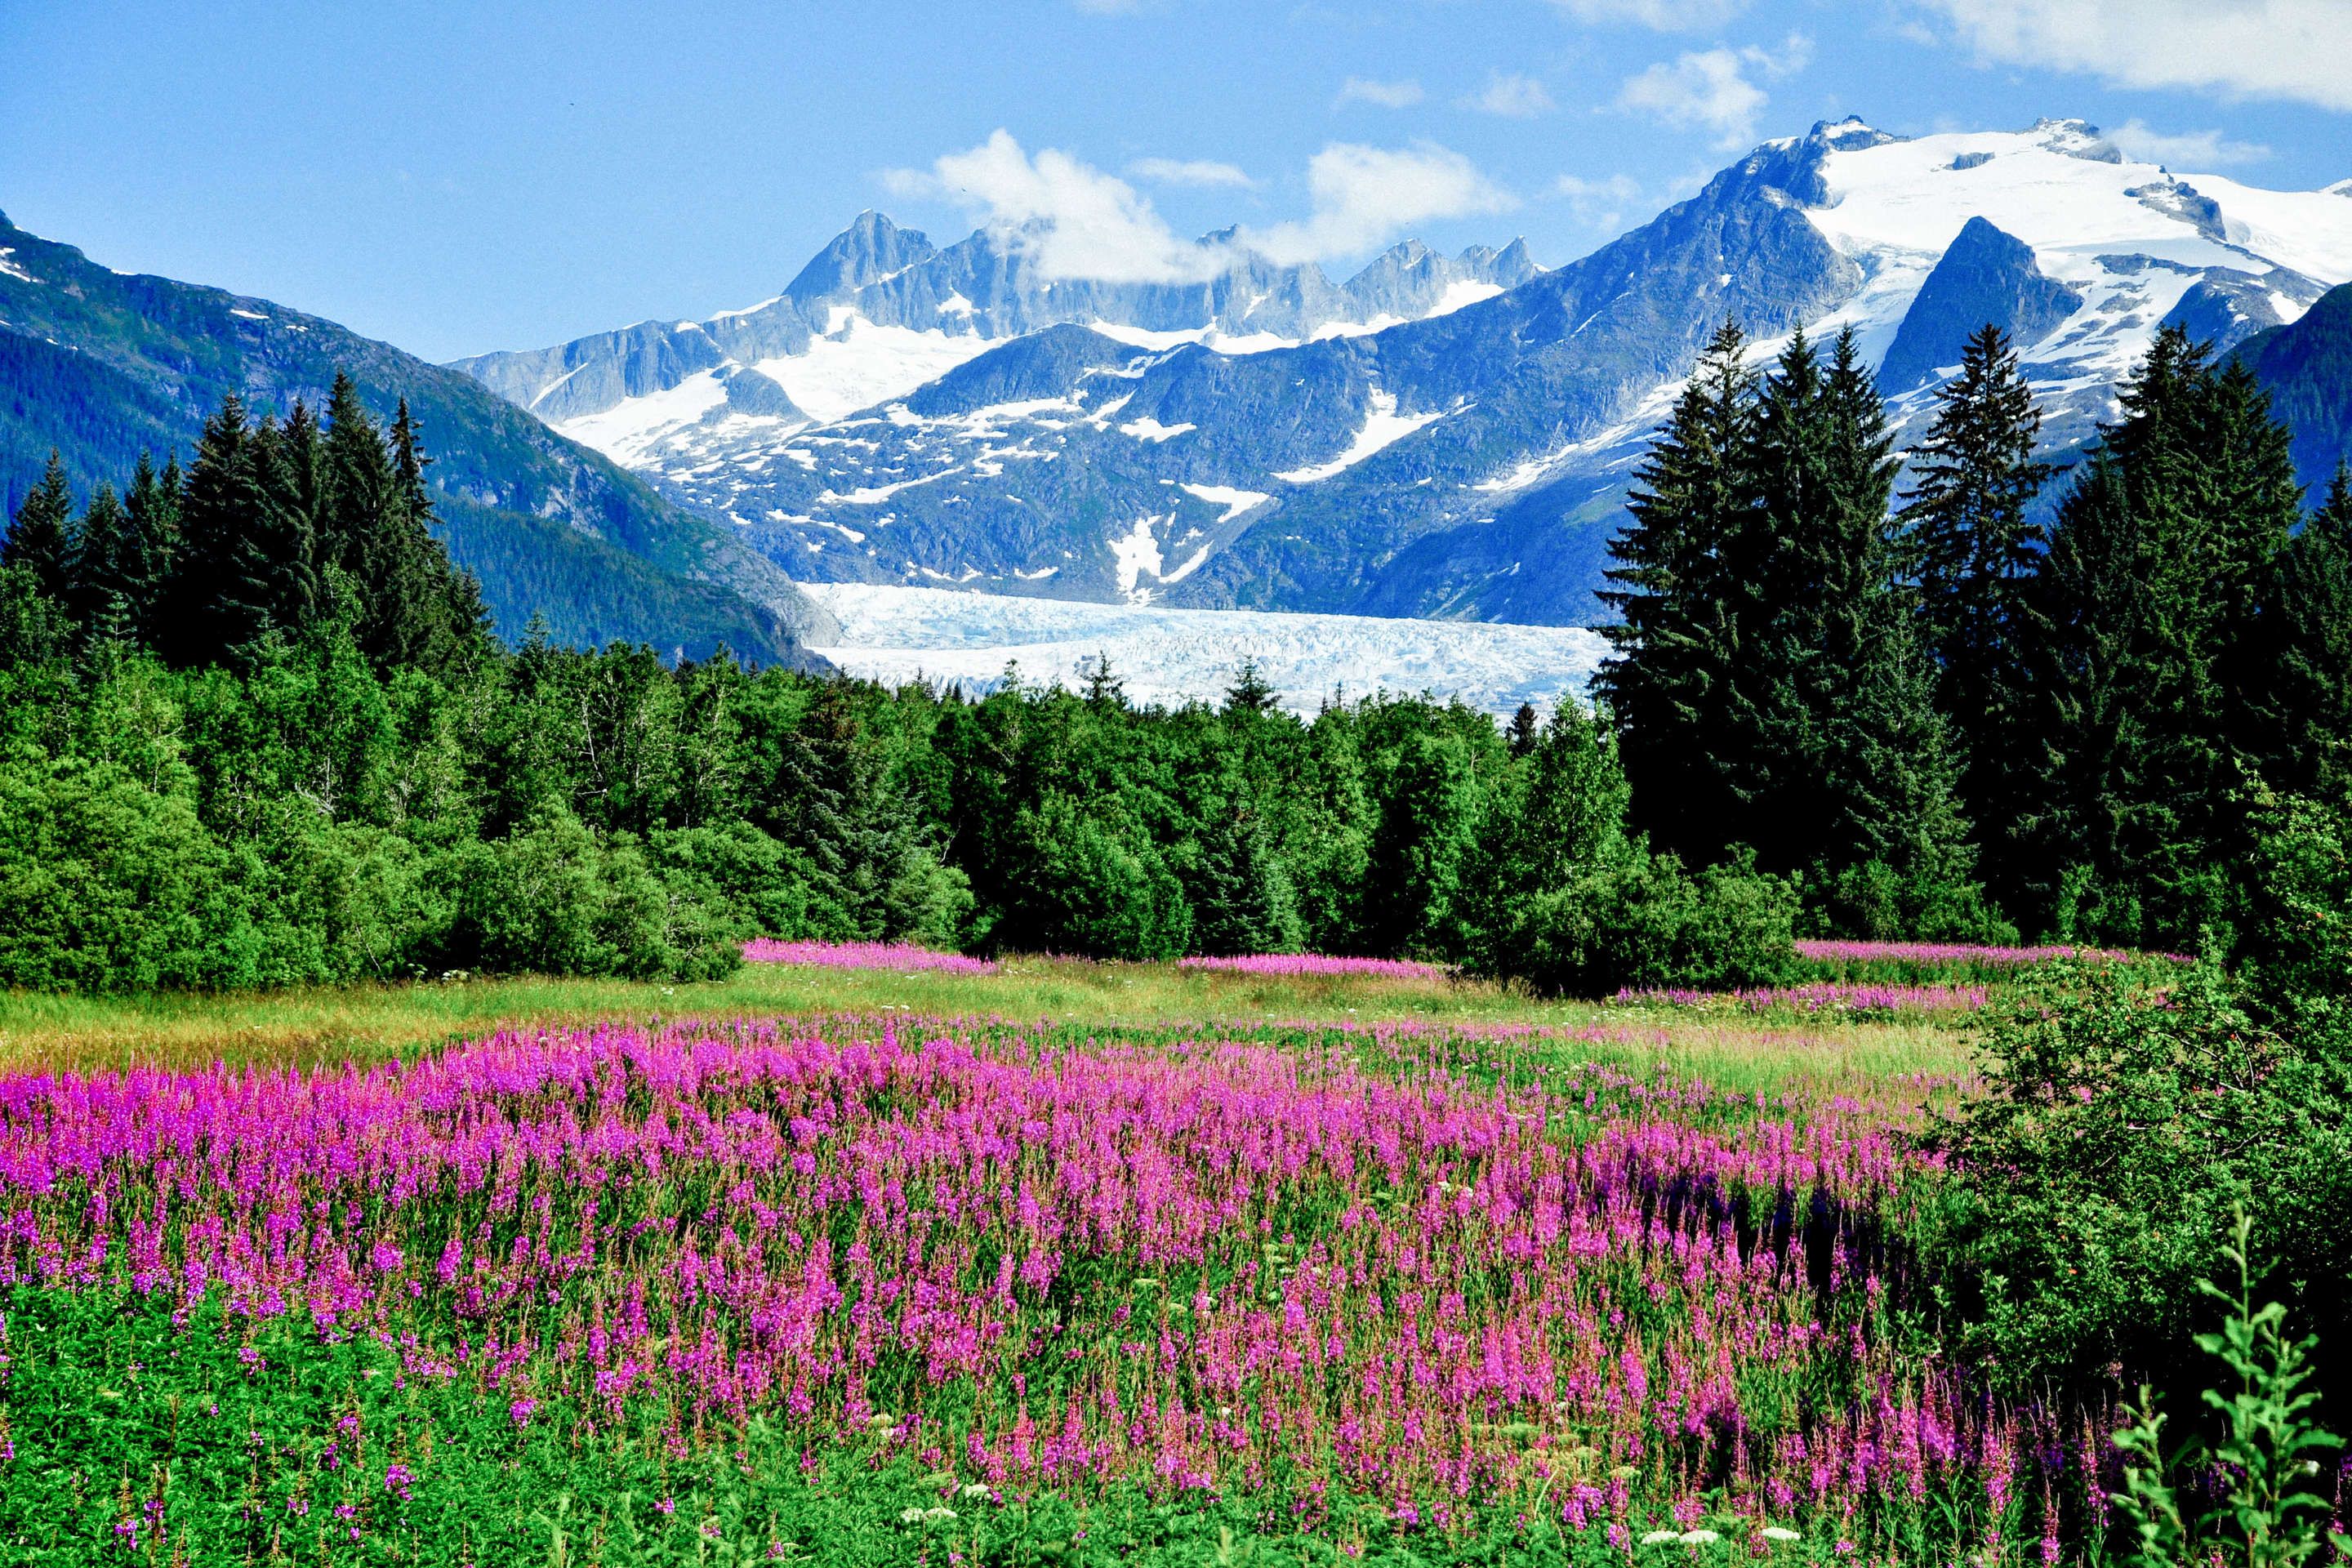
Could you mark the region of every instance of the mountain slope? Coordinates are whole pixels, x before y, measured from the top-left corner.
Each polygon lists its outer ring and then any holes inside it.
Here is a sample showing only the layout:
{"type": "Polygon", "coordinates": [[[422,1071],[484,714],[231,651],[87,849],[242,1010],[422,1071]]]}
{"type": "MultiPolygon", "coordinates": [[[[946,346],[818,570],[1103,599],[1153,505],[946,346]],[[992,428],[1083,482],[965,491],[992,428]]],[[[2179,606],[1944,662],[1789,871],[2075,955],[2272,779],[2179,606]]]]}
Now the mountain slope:
{"type": "Polygon", "coordinates": [[[1242,353],[1291,346],[1312,338],[1361,334],[1488,298],[1538,273],[1521,243],[1445,257],[1411,240],[1391,247],[1340,285],[1312,265],[1278,265],[1240,247],[1233,230],[1199,240],[1203,280],[1181,284],[1118,283],[1049,275],[1035,260],[1023,233],[982,229],[945,248],[870,210],[818,253],[776,298],[699,321],[647,322],[542,350],[493,353],[454,363],[502,395],[617,459],[653,469],[683,467],[813,421],[829,421],[898,397],[1005,342],[1060,325],[1085,325],[1137,346],[1164,351],[1189,341],[1242,353]]]}
{"type": "Polygon", "coordinates": [[[2237,355],[2261,380],[2272,397],[2273,414],[2288,422],[2294,433],[2294,455],[2298,477],[2316,501],[2340,463],[2352,459],[2352,284],[2333,289],[2294,322],[2260,331],[2238,345],[2237,355]]]}
{"type": "Polygon", "coordinates": [[[697,656],[722,643],[759,661],[807,662],[803,633],[831,631],[829,621],[772,562],[656,494],[644,480],[557,434],[462,376],[285,306],[155,277],[121,275],[90,262],[77,249],[25,233],[0,217],[0,495],[12,508],[56,447],[81,492],[99,480],[122,483],[142,449],[187,448],[224,394],[234,391],[259,408],[283,412],[299,396],[320,405],[338,369],[350,373],[369,405],[384,416],[404,396],[421,423],[454,558],[477,570],[499,628],[511,636],[537,611],[567,641],[627,637],[697,656]]]}
{"type": "MultiPolygon", "coordinates": [[[[1989,319],[2011,331],[2047,412],[2046,437],[2061,451],[2090,437],[2159,324],[2178,321],[2225,348],[2302,314],[2328,287],[2352,279],[2352,201],[2328,191],[2283,194],[2131,163],[2078,121],[1903,141],[1852,119],[1761,146],[1654,220],[1572,264],[1543,273],[1501,251],[1446,258],[1402,246],[1342,286],[1239,255],[1209,284],[1156,290],[1035,279],[1014,237],[981,234],[943,250],[869,214],[766,307],[669,330],[680,371],[700,332],[727,355],[647,394],[564,421],[808,580],[966,586],[1012,594],[1192,605],[1585,623],[1601,613],[1592,596],[1628,477],[1706,335],[1733,315],[1770,354],[1798,324],[1822,337],[1852,326],[1868,360],[1887,364],[1898,422],[1922,419],[1958,341],[1989,319]],[[765,377],[796,411],[751,412],[738,390],[765,377]],[[799,350],[769,352],[794,331],[810,333],[799,350]]],[[[617,350],[570,345],[518,379],[509,395],[552,403],[617,350]]],[[[476,374],[521,374],[506,359],[476,374]]]]}

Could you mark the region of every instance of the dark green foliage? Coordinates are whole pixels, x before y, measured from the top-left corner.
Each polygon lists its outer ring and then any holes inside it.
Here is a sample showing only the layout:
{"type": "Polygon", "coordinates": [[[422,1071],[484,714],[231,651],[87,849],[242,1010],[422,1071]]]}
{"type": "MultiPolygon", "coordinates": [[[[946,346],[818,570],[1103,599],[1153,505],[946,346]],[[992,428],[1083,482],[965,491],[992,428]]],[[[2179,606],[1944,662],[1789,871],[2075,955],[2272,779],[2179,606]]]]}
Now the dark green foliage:
{"type": "Polygon", "coordinates": [[[2245,746],[2266,781],[2284,792],[2335,797],[2352,787],[2352,471],[2337,468],[2325,500],[2291,544],[2273,559],[2263,588],[2262,612],[2242,647],[2239,687],[2245,746]]]}
{"type": "Polygon", "coordinates": [[[1735,323],[1727,322],[1711,341],[1634,480],[1628,527],[1612,541],[1612,589],[1600,595],[1622,618],[1604,631],[1617,655],[1601,668],[1594,683],[1621,726],[1625,770],[1634,787],[1636,819],[1671,847],[1700,851],[1722,842],[1730,784],[1710,750],[1709,736],[1719,731],[1739,649],[1736,622],[1748,599],[1732,551],[1754,506],[1743,464],[1754,422],[1755,378],[1742,363],[1747,340],[1735,323]]]}
{"type": "Polygon", "coordinates": [[[1916,613],[1888,505],[1895,469],[1883,405],[1848,333],[1824,362],[1801,331],[1760,383],[1741,367],[1742,338],[1728,325],[1711,345],[1641,474],[1630,528],[1615,542],[1614,601],[1626,619],[1610,633],[1617,653],[1595,680],[1621,729],[1635,816],[1670,847],[1707,861],[1747,845],[1766,870],[1807,878],[1816,923],[1861,935],[1946,934],[1979,927],[1968,824],[1958,801],[1958,757],[1934,700],[1934,668],[1913,625],[1916,613]],[[1883,912],[1845,892],[1864,867],[1905,893],[1883,912]]]}
{"type": "Polygon", "coordinates": [[[2216,373],[2199,346],[2168,329],[2121,396],[2125,417],[2106,430],[2060,506],[2048,554],[2031,587],[2035,645],[2024,731],[2038,741],[2030,806],[2017,826],[2019,884],[2053,931],[2141,945],[2189,942],[2200,928],[2226,925],[2230,861],[2241,842],[2242,814],[2232,800],[2251,755],[2268,744],[2248,680],[2264,640],[2263,590],[2300,515],[2285,431],[2269,417],[2263,395],[2240,365],[2216,373]]]}
{"type": "Polygon", "coordinates": [[[1194,948],[1204,954],[1290,953],[1300,949],[1303,939],[1294,888],[1263,820],[1244,806],[1212,817],[1201,843],[1192,897],[1194,948]]]}
{"type": "Polygon", "coordinates": [[[1783,880],[1756,875],[1748,862],[1736,861],[1690,876],[1675,857],[1655,855],[1624,828],[1628,792],[1611,725],[1599,717],[1567,706],[1556,715],[1527,758],[1496,791],[1467,871],[1460,911],[1466,959],[1479,973],[1519,978],[1549,994],[1609,995],[1621,987],[1736,988],[1784,979],[1791,972],[1795,889],[1783,880]]]}
{"type": "MultiPolygon", "coordinates": [[[[2252,1215],[2257,1250],[2280,1261],[2272,1286],[2286,1294],[2290,1314],[2339,1348],[2352,1331],[2338,1242],[2340,1215],[2352,1197],[2352,1131],[2341,1110],[2352,1095],[2352,1055],[2339,1020],[2297,1018],[2255,1005],[2210,963],[2161,977],[2116,967],[2064,968],[1990,1038],[1987,1095],[1971,1103],[1953,1145],[1959,1173],[1953,1247],[1963,1270],[1964,1353],[1990,1357],[2004,1380],[2023,1388],[2051,1377],[2096,1384],[2119,1372],[2162,1380],[2178,1368],[2200,1316],[2195,1280],[2216,1274],[2239,1207],[2252,1215]]],[[[2328,1376],[2343,1377],[2340,1353],[2328,1376]]]]}
{"type": "Polygon", "coordinates": [[[1970,816],[1987,827],[2011,823],[2020,814],[2017,759],[2028,740],[2019,732],[2028,632],[2023,593],[2045,540],[2032,506],[2052,468],[2034,458],[2042,418],[2010,342],[1998,328],[1988,324],[1969,339],[1958,374],[1938,388],[1937,418],[1912,457],[1915,480],[1901,512],[1917,584],[1919,626],[1935,669],[1935,702],[1962,755],[1960,795],[1970,816]]]}
{"type": "Polygon", "coordinates": [[[29,574],[35,588],[62,605],[70,599],[73,548],[70,533],[72,500],[65,471],[56,452],[52,450],[39,483],[31,489],[17,509],[4,546],[0,546],[0,566],[18,567],[29,574]]]}

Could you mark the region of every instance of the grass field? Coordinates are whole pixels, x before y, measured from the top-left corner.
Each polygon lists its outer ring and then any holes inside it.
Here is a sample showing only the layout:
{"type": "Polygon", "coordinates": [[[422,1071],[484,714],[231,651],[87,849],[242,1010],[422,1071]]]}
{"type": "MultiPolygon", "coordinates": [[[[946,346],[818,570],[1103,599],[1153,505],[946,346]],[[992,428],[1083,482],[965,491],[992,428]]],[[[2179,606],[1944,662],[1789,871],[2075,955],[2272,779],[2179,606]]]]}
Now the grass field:
{"type": "Polygon", "coordinates": [[[1580,1032],[1591,1058],[1637,1071],[1662,1067],[1746,1089],[1797,1077],[1814,1083],[1867,1081],[1906,1073],[1954,1076],[1969,1067],[1969,1020],[1907,1017],[1854,1022],[1832,1016],[1724,1016],[1660,1006],[1547,1002],[1482,981],[1341,977],[1279,978],[1151,965],[1018,957],[985,976],[750,964],[724,981],[676,985],[607,980],[472,979],[222,996],[179,994],[92,998],[0,992],[0,1073],[138,1066],[185,1069],[213,1063],[299,1067],[410,1057],[507,1028],[558,1027],[606,1020],[770,1018],[896,1010],[932,1017],[970,1016],[1114,1026],[1263,1022],[1395,1020],[1477,1026],[1526,1025],[1580,1032]]]}
{"type": "Polygon", "coordinates": [[[1931,1176],[1911,1137],[1968,1082],[1973,1020],[1549,1002],[1455,978],[1296,978],[1030,959],[981,975],[755,965],[709,985],[479,980],[243,997],[0,1000],[0,1558],[31,1563],[129,1562],[1005,1563],[1645,1563],[1739,1556],[1810,1563],[2040,1563],[2067,1504],[2017,1459],[2084,1440],[2032,1412],[1987,1408],[1934,1359],[1906,1243],[1931,1176]]]}

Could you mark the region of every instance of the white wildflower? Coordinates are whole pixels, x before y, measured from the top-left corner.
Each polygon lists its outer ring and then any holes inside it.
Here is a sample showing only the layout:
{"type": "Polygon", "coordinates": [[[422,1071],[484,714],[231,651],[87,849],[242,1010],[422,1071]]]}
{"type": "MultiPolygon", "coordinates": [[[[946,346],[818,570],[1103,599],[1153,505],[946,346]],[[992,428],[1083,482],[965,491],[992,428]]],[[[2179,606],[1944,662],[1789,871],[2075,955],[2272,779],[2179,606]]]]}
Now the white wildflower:
{"type": "Polygon", "coordinates": [[[1763,1538],[1770,1541],[1783,1542],[1793,1542],[1802,1540],[1799,1531],[1781,1526],[1766,1526],[1759,1531],[1763,1538]]]}
{"type": "Polygon", "coordinates": [[[1688,1545],[1706,1545],[1717,1542],[1721,1538],[1717,1531],[1701,1528],[1691,1531],[1678,1537],[1681,1543],[1688,1545]]]}
{"type": "Polygon", "coordinates": [[[1671,1530],[1654,1530],[1646,1533],[1642,1539],[1642,1544],[1648,1545],[1679,1542],[1682,1538],[1678,1531],[1671,1530]]]}
{"type": "Polygon", "coordinates": [[[911,1525],[922,1522],[925,1516],[924,1511],[921,1508],[910,1507],[900,1510],[899,1519],[901,1523],[911,1525]]]}
{"type": "Polygon", "coordinates": [[[975,1482],[967,1484],[961,1488],[959,1495],[967,1500],[976,1500],[986,1499],[992,1496],[992,1489],[985,1483],[975,1482]]]}
{"type": "Polygon", "coordinates": [[[953,1521],[957,1517],[956,1511],[942,1506],[935,1506],[922,1510],[921,1516],[925,1521],[932,1522],[953,1521]]]}

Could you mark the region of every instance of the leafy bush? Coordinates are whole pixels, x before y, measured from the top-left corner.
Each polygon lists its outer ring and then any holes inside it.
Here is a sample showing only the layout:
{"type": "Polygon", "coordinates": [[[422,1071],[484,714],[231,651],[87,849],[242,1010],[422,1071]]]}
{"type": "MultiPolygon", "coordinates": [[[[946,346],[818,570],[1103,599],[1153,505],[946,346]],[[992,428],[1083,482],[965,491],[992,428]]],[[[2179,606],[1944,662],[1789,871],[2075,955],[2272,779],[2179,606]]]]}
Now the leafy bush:
{"type": "MultiPolygon", "coordinates": [[[[2284,1309],[2274,1300],[2256,1309],[2249,1252],[2250,1226],[2242,1212],[2224,1257],[2235,1267],[2238,1283],[2234,1294],[2200,1279],[2199,1289],[2228,1310],[2220,1331],[2197,1336],[2198,1347],[2224,1363],[2237,1384],[2231,1391],[2204,1390],[2203,1401],[2219,1416],[2220,1439],[2207,1446],[2192,1441],[2169,1457],[2162,1451],[2163,1425],[2153,1392],[2143,1385],[2134,1423],[2116,1434],[2116,1444],[2130,1459],[2117,1503],[2137,1539],[2137,1561],[2147,1568],[2180,1568],[2214,1562],[2245,1563],[2253,1568],[2293,1568],[2326,1552],[2321,1537],[2330,1501],[2309,1485],[2319,1467],[2313,1456],[2341,1448],[2341,1440],[2318,1427],[2313,1411],[2318,1396],[2308,1388],[2311,1340],[2292,1338],[2284,1329],[2284,1309]],[[2197,1508],[2200,1490],[2210,1497],[2210,1506],[2197,1508]],[[2186,1484],[2200,1469],[2205,1486],[2186,1484]]],[[[2336,1550],[2352,1556],[2352,1543],[2336,1535],[2336,1550]]]]}
{"type": "Polygon", "coordinates": [[[0,984],[48,990],[96,992],[140,988],[249,984],[250,921],[233,858],[203,826],[188,798],[149,791],[116,764],[68,760],[0,767],[0,984]]]}
{"type": "Polygon", "coordinates": [[[625,840],[601,843],[569,810],[550,802],[503,841],[466,845],[445,862],[455,910],[446,955],[452,967],[578,974],[700,977],[733,967],[729,924],[689,898],[674,899],[635,845],[625,840]]]}
{"type": "Polygon", "coordinates": [[[1188,950],[1192,916],[1181,886],[1149,839],[1118,820],[1086,812],[1072,798],[1056,793],[1019,825],[1031,854],[1028,902],[1020,911],[1021,942],[1046,951],[1085,953],[1117,959],[1149,960],[1175,957],[1188,950]]]}
{"type": "Polygon", "coordinates": [[[2279,1259],[2289,1314],[2339,1345],[2347,1328],[2343,1215],[2352,1197],[2352,1055],[2340,1033],[2302,1026],[2284,1033],[2261,1022],[2215,963],[2157,973],[2116,965],[2053,964],[1986,1045],[1986,1093],[1973,1100],[1950,1140],[1958,1174],[1949,1192],[1955,1300],[1965,1324],[1960,1345],[2020,1387],[2045,1378],[2106,1383],[2126,1373],[2158,1374],[2181,1365],[2195,1326],[2199,1279],[2219,1272],[2242,1205],[2260,1250],[2279,1259]]]}

